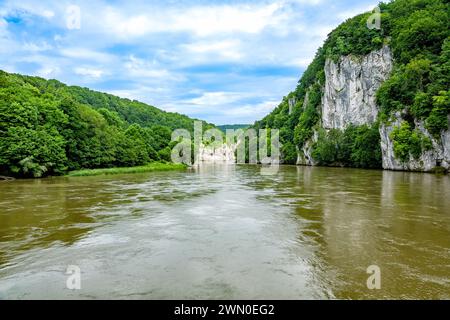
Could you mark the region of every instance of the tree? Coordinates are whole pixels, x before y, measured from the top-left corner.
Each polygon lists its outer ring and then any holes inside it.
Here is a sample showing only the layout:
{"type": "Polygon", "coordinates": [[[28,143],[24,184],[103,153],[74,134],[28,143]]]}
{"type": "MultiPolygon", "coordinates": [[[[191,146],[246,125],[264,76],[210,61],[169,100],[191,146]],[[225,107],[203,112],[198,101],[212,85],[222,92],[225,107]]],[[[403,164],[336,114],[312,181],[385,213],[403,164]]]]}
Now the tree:
{"type": "MultiPolygon", "coordinates": [[[[170,162],[170,141],[172,128],[184,128],[193,131],[193,119],[176,113],[167,113],[152,106],[79,87],[68,87],[58,81],[7,73],[0,70],[0,174],[28,177],[38,177],[46,175],[61,174],[74,169],[140,165],[162,158],[170,162]]],[[[204,123],[204,128],[209,128],[213,125],[204,123]]]]}

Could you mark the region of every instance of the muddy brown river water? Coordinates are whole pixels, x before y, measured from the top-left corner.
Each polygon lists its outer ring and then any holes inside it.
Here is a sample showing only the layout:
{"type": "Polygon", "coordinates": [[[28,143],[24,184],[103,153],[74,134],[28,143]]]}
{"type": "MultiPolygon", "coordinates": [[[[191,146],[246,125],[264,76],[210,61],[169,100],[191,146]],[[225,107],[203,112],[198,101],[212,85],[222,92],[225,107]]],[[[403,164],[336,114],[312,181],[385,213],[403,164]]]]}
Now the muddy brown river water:
{"type": "Polygon", "coordinates": [[[308,299],[450,298],[450,176],[414,173],[347,169],[282,166],[276,175],[261,174],[260,166],[242,165],[208,165],[186,171],[91,177],[66,177],[0,182],[0,299],[93,299],[97,298],[150,299],[308,299]],[[66,271],[69,264],[80,268],[81,290],[69,290],[66,285],[68,277],[66,271]],[[380,268],[381,289],[367,289],[367,268],[374,264],[380,268]]]}

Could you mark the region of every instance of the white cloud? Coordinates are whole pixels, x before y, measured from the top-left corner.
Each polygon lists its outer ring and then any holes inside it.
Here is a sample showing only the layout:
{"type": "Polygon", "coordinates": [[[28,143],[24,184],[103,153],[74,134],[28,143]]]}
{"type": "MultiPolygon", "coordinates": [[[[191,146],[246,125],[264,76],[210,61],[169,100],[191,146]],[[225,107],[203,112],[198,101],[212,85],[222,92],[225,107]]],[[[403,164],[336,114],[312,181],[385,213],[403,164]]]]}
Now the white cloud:
{"type": "Polygon", "coordinates": [[[22,45],[23,50],[27,51],[36,52],[45,51],[53,49],[53,46],[50,45],[45,41],[40,43],[32,42],[27,42],[22,45]]]}
{"type": "Polygon", "coordinates": [[[135,16],[127,18],[119,13],[114,11],[109,11],[106,15],[105,21],[109,26],[113,32],[121,36],[132,37],[141,36],[147,33],[152,31],[156,31],[157,25],[149,18],[144,15],[135,16]]]}
{"type": "Polygon", "coordinates": [[[363,5],[365,6],[361,6],[355,7],[349,10],[341,11],[343,12],[338,12],[336,15],[339,19],[343,21],[347,19],[351,18],[359,14],[372,11],[375,9],[375,5],[363,5]]]}
{"type": "Polygon", "coordinates": [[[60,72],[60,68],[55,66],[46,66],[48,67],[44,67],[38,70],[36,74],[41,77],[49,79],[50,78],[55,78],[60,72]]]}
{"type": "Polygon", "coordinates": [[[74,69],[75,74],[92,78],[100,78],[104,75],[104,71],[99,69],[92,68],[86,67],[78,67],[74,69]]]}
{"type": "Polygon", "coordinates": [[[40,14],[42,16],[49,19],[54,17],[55,13],[53,11],[44,9],[44,10],[41,11],[40,14]]]}
{"type": "Polygon", "coordinates": [[[324,2],[324,0],[290,0],[290,2],[305,5],[310,5],[314,6],[320,4],[324,2]]]}
{"type": "Polygon", "coordinates": [[[279,101],[275,99],[271,99],[251,104],[239,103],[236,102],[231,104],[227,104],[225,108],[223,106],[206,104],[201,109],[196,105],[179,103],[177,104],[168,104],[163,108],[168,111],[186,113],[193,117],[199,117],[205,120],[218,124],[245,123],[251,123],[256,119],[261,119],[274,109],[279,103],[279,101]]]}
{"type": "Polygon", "coordinates": [[[303,68],[307,68],[312,61],[313,59],[313,57],[309,58],[300,58],[294,59],[289,63],[292,65],[294,65],[303,68]]]}
{"type": "Polygon", "coordinates": [[[60,54],[65,57],[73,59],[76,59],[93,61],[104,63],[113,62],[111,61],[115,59],[113,55],[85,48],[79,47],[70,47],[72,48],[68,48],[60,50],[60,54]]]}
{"type": "Polygon", "coordinates": [[[199,97],[191,99],[184,103],[205,106],[203,105],[210,106],[214,106],[228,104],[235,102],[246,97],[244,94],[235,92],[206,92],[199,97]]]}
{"type": "Polygon", "coordinates": [[[231,40],[226,40],[218,41],[214,40],[210,41],[205,41],[205,40],[182,45],[182,48],[184,48],[189,52],[196,55],[197,59],[206,59],[208,55],[212,55],[214,59],[219,57],[228,60],[239,60],[243,57],[243,53],[240,49],[240,41],[236,39],[231,40]]]}
{"type": "Polygon", "coordinates": [[[256,115],[258,118],[262,118],[274,109],[280,102],[276,100],[270,100],[259,103],[255,104],[248,104],[240,106],[224,111],[224,116],[232,116],[238,118],[249,118],[254,119],[256,115]]]}
{"type": "Polygon", "coordinates": [[[136,87],[131,89],[108,90],[106,91],[109,93],[123,98],[127,98],[131,100],[150,101],[152,95],[154,99],[158,95],[163,94],[169,92],[169,89],[165,87],[150,87],[140,85],[136,87]]]}
{"type": "Polygon", "coordinates": [[[276,2],[266,5],[219,5],[199,6],[177,9],[173,7],[159,8],[151,13],[132,15],[127,14],[117,9],[110,7],[105,10],[103,16],[99,18],[97,14],[90,17],[91,23],[97,24],[106,33],[122,38],[139,37],[150,33],[165,32],[187,32],[192,33],[198,36],[207,36],[222,33],[231,33],[240,32],[253,34],[261,32],[266,27],[275,24],[284,17],[276,12],[281,8],[281,3],[276,2]]]}
{"type": "Polygon", "coordinates": [[[268,5],[258,6],[243,5],[237,6],[222,6],[198,7],[188,10],[187,14],[178,16],[175,20],[174,28],[180,30],[186,30],[194,32],[195,34],[204,36],[219,33],[239,32],[252,33],[257,33],[261,31],[270,24],[276,23],[279,18],[276,14],[277,10],[282,6],[277,2],[268,5]]]}
{"type": "Polygon", "coordinates": [[[130,76],[136,77],[153,78],[158,78],[158,79],[162,78],[167,79],[170,77],[172,78],[168,70],[161,68],[157,65],[156,61],[148,62],[142,59],[137,58],[133,55],[130,55],[124,65],[125,69],[126,69],[130,76]]]}
{"type": "Polygon", "coordinates": [[[295,88],[302,71],[312,60],[316,51],[331,30],[348,17],[372,9],[379,0],[360,0],[357,4],[328,0],[294,0],[224,1],[220,4],[193,0],[164,2],[139,0],[127,2],[78,0],[77,5],[81,8],[82,21],[81,30],[67,30],[65,21],[68,2],[57,2],[53,0],[5,0],[0,7],[0,43],[1,67],[18,72],[56,78],[69,84],[83,85],[132,99],[137,99],[167,110],[176,111],[217,123],[238,122],[251,122],[264,116],[276,106],[284,95],[295,88]],[[24,12],[24,23],[10,27],[2,18],[7,12],[24,12]]]}
{"type": "Polygon", "coordinates": [[[7,1],[1,4],[4,6],[0,10],[0,15],[6,15],[10,12],[19,11],[24,15],[28,16],[32,15],[42,17],[47,19],[51,19],[55,16],[55,12],[48,7],[51,5],[40,3],[25,1],[7,1]]]}

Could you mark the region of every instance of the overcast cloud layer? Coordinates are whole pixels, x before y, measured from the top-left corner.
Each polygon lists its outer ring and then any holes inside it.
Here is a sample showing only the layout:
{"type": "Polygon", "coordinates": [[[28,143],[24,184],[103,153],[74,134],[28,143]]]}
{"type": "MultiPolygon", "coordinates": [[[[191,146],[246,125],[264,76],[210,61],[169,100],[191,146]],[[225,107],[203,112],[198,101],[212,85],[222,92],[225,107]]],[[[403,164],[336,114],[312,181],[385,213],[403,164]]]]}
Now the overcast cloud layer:
{"type": "Polygon", "coordinates": [[[299,78],[330,31],[346,19],[362,12],[372,10],[379,0],[343,0],[214,1],[73,1],[21,0],[17,1],[0,1],[0,70],[57,79],[71,85],[78,85],[128,98],[139,100],[168,111],[175,111],[218,124],[249,123],[261,118],[277,106],[283,96],[295,88],[299,78]],[[76,16],[78,8],[80,12],[79,26],[76,16]]]}

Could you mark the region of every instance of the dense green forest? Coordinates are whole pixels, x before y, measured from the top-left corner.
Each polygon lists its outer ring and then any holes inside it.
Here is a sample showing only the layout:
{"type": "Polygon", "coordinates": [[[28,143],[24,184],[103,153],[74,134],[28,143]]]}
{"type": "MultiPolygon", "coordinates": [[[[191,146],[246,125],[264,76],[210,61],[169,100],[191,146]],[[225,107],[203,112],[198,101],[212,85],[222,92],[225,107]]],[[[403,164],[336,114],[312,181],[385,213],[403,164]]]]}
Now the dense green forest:
{"type": "MultiPolygon", "coordinates": [[[[7,73],[0,70],[0,174],[23,177],[40,177],[46,175],[60,175],[72,170],[132,166],[142,165],[154,161],[170,161],[171,145],[171,134],[173,129],[184,128],[193,131],[194,119],[175,113],[169,113],[137,101],[133,101],[75,86],[68,86],[58,81],[7,73]]],[[[205,130],[213,125],[203,123],[205,130]]]]}
{"type": "Polygon", "coordinates": [[[282,146],[282,158],[285,163],[295,163],[297,158],[297,148],[301,148],[312,136],[314,130],[319,131],[318,140],[313,146],[312,156],[320,165],[342,165],[355,167],[376,168],[381,167],[380,137],[378,131],[379,122],[387,122],[395,111],[402,111],[404,120],[402,127],[393,132],[394,152],[399,159],[406,161],[410,155],[417,158],[423,150],[430,147],[430,141],[423,136],[414,127],[414,119],[425,120],[426,128],[439,140],[440,133],[448,128],[447,116],[450,112],[450,6],[448,0],[396,0],[391,2],[380,4],[381,16],[381,30],[368,28],[366,23],[372,12],[364,13],[348,20],[331,32],[324,44],[317,52],[315,58],[304,73],[294,91],[288,94],[274,111],[253,125],[254,129],[265,128],[279,128],[282,146]],[[381,111],[377,122],[371,126],[349,126],[345,131],[337,130],[326,131],[320,128],[320,108],[323,86],[325,81],[324,66],[327,58],[337,60],[341,56],[349,55],[362,56],[380,48],[384,45],[390,45],[394,54],[394,69],[389,80],[384,83],[377,93],[377,103],[380,107],[381,111]],[[296,103],[289,115],[289,99],[296,97],[296,103]],[[308,98],[304,104],[308,92],[308,98]]]}

